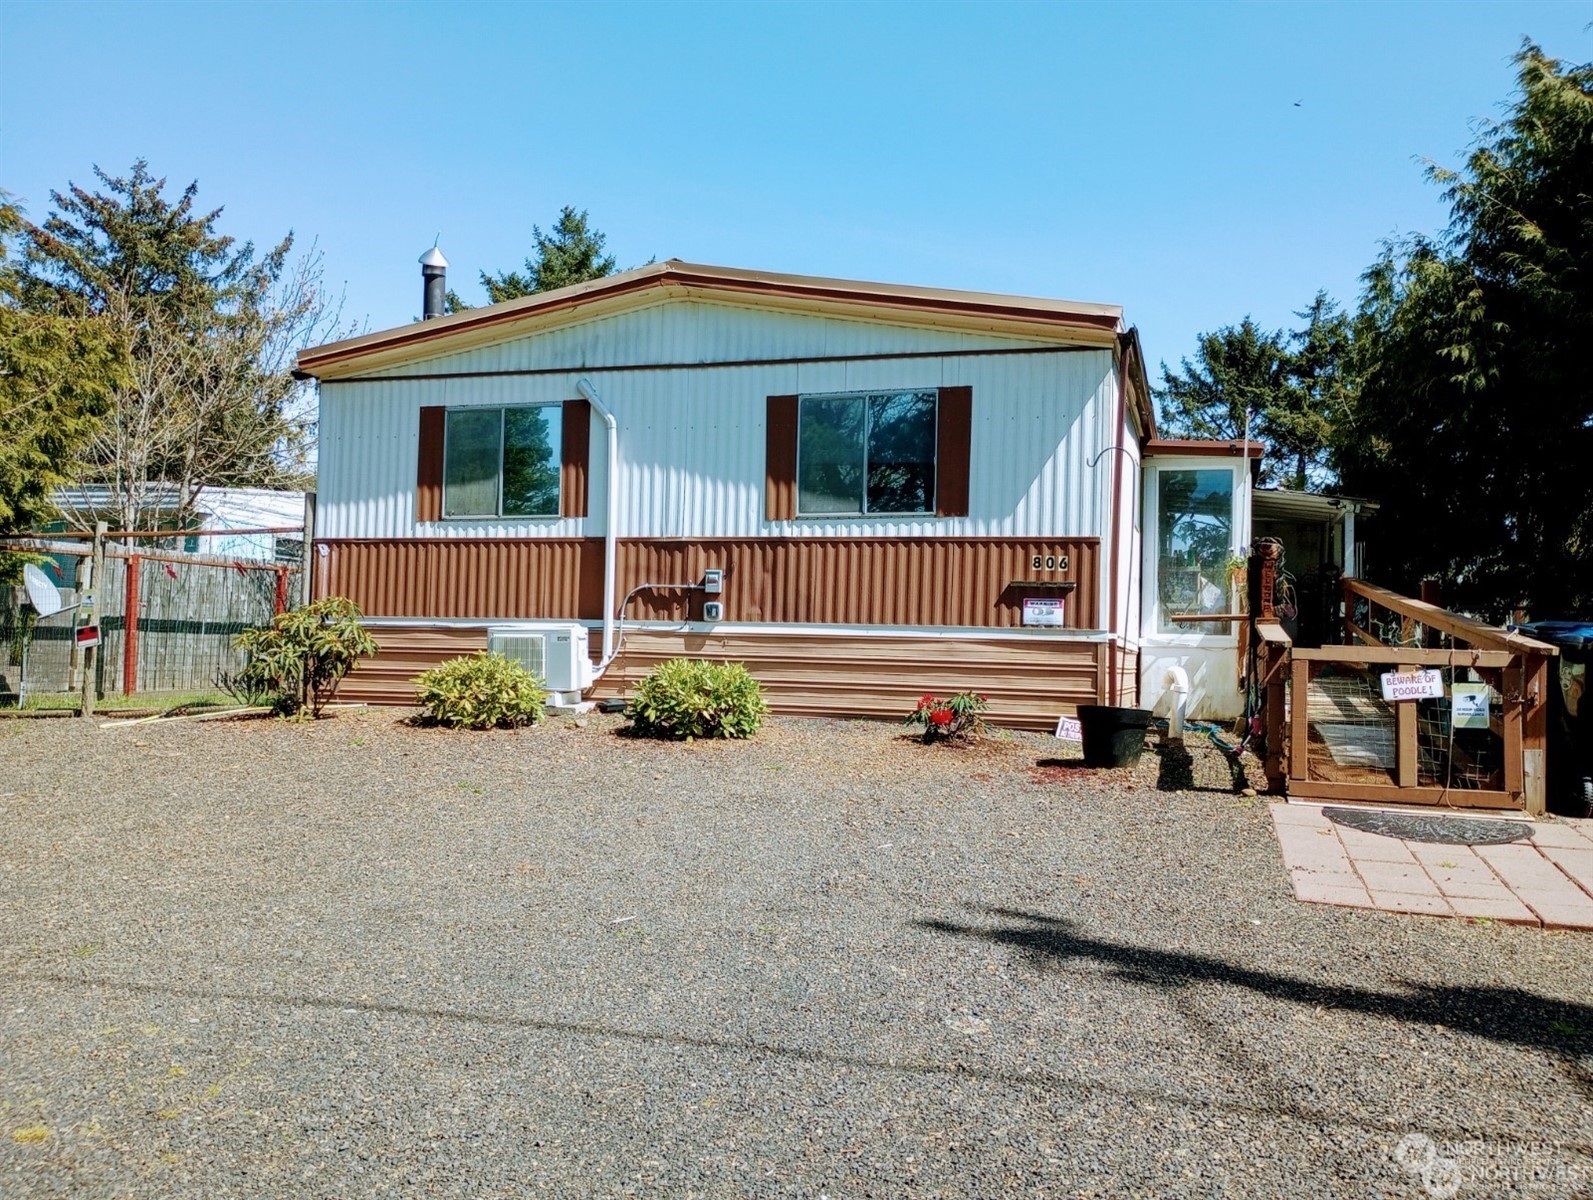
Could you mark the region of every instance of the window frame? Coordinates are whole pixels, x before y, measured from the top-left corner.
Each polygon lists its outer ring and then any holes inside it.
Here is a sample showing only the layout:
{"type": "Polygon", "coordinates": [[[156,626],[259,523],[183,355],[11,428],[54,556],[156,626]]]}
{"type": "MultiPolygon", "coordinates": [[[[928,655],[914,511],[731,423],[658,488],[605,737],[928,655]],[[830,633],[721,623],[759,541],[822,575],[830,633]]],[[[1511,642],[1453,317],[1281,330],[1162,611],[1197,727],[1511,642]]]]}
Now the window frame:
{"type": "Polygon", "coordinates": [[[1211,470],[1232,472],[1230,553],[1237,554],[1251,530],[1250,476],[1248,462],[1224,456],[1153,456],[1144,460],[1141,490],[1141,529],[1140,546],[1142,589],[1140,640],[1155,648],[1227,648],[1239,645],[1241,622],[1213,623],[1204,629],[1180,630],[1167,621],[1161,601],[1159,550],[1159,533],[1161,517],[1160,476],[1163,471],[1211,470]]]}
{"type": "Polygon", "coordinates": [[[937,501],[941,478],[940,451],[940,388],[936,386],[879,388],[828,393],[801,393],[797,395],[795,472],[795,517],[802,520],[938,518],[937,501]],[[873,426],[870,398],[903,394],[926,394],[932,397],[933,406],[931,418],[932,456],[934,483],[926,508],[914,510],[872,511],[868,509],[869,441],[873,426]],[[809,400],[822,401],[853,400],[863,405],[864,417],[862,436],[863,454],[861,500],[863,507],[859,510],[819,512],[804,511],[802,507],[802,467],[803,463],[802,406],[809,400]]]}
{"type": "Polygon", "coordinates": [[[563,435],[563,414],[561,402],[551,401],[515,404],[445,405],[444,409],[439,506],[439,520],[461,522],[502,521],[551,521],[562,519],[564,506],[563,435]],[[556,498],[553,512],[543,514],[507,514],[503,513],[504,463],[508,411],[535,408],[559,409],[559,437],[549,439],[556,471],[556,498]],[[448,514],[448,472],[451,414],[466,411],[495,411],[499,414],[498,456],[494,513],[448,514]]]}

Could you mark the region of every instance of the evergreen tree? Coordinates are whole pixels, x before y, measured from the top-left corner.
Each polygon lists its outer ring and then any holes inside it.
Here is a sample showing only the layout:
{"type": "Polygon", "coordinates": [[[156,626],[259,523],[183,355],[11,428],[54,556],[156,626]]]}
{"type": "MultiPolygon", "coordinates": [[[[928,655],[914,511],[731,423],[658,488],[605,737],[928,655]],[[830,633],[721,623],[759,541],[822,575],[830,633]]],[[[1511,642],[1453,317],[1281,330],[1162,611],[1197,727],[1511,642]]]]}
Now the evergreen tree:
{"type": "Polygon", "coordinates": [[[1195,360],[1183,359],[1176,375],[1162,363],[1162,384],[1155,392],[1164,431],[1177,436],[1239,441],[1248,431],[1251,439],[1266,445],[1259,472],[1263,483],[1301,489],[1327,487],[1334,482],[1331,460],[1334,439],[1354,396],[1353,322],[1321,291],[1307,308],[1296,313],[1305,326],[1292,331],[1265,332],[1248,316],[1239,324],[1201,335],[1195,360]]]}
{"type": "MultiPolygon", "coordinates": [[[[50,493],[74,477],[79,458],[111,404],[114,391],[126,378],[126,353],[113,328],[101,318],[32,313],[22,310],[4,269],[7,264],[7,240],[23,228],[22,212],[0,191],[0,533],[26,532],[57,515],[50,493]]],[[[9,576],[10,561],[0,561],[0,579],[9,576]]]]}
{"type": "Polygon", "coordinates": [[[335,326],[319,289],[318,256],[290,260],[292,234],[263,254],[216,231],[221,211],[197,208],[197,184],[190,184],[174,199],[141,159],[125,177],[94,170],[102,192],[71,185],[65,193],[52,193],[54,210],[40,225],[19,221],[20,258],[6,267],[7,287],[21,310],[37,315],[97,319],[113,327],[129,352],[129,373],[116,388],[109,412],[86,449],[87,467],[79,482],[105,484],[115,496],[116,519],[127,528],[172,514],[182,520],[205,486],[269,486],[299,482],[313,422],[303,409],[304,393],[291,376],[292,351],[321,338],[335,326]]]}
{"type": "MultiPolygon", "coordinates": [[[[606,235],[590,227],[587,211],[564,206],[551,232],[545,234],[539,226],[533,226],[535,253],[524,261],[524,271],[481,273],[480,280],[488,295],[489,303],[496,303],[605,277],[616,270],[616,258],[605,253],[606,235]]],[[[456,293],[449,291],[447,298],[447,312],[457,312],[469,308],[456,293]]]]}
{"type": "Polygon", "coordinates": [[[1389,583],[1410,588],[1421,576],[1438,576],[1455,603],[1499,618],[1523,600],[1541,616],[1593,616],[1593,373],[1587,369],[1587,348],[1593,338],[1593,65],[1567,66],[1528,42],[1517,57],[1519,91],[1505,120],[1487,125],[1462,170],[1431,169],[1452,207],[1446,234],[1390,246],[1369,272],[1357,328],[1364,381],[1338,457],[1347,487],[1381,501],[1380,540],[1394,543],[1380,555],[1394,567],[1389,583]]]}

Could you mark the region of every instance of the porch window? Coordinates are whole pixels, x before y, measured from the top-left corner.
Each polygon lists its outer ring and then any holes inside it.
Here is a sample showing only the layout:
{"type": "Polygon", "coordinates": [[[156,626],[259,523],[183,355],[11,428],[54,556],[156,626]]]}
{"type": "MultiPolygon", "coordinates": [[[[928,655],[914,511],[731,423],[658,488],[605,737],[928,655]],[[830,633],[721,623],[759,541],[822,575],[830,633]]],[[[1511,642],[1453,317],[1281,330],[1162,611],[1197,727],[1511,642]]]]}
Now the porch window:
{"type": "Polygon", "coordinates": [[[1233,470],[1226,469],[1158,470],[1158,593],[1162,632],[1215,634],[1228,632],[1229,626],[1222,623],[1172,621],[1173,614],[1212,614],[1232,611],[1227,565],[1233,553],[1233,470]]]}
{"type": "Polygon", "coordinates": [[[450,408],[446,414],[442,516],[447,517],[485,517],[558,516],[560,511],[562,411],[559,405],[450,408]]]}
{"type": "Polygon", "coordinates": [[[925,390],[801,397],[798,424],[798,513],[802,515],[924,514],[935,510],[937,430],[937,391],[925,390]]]}

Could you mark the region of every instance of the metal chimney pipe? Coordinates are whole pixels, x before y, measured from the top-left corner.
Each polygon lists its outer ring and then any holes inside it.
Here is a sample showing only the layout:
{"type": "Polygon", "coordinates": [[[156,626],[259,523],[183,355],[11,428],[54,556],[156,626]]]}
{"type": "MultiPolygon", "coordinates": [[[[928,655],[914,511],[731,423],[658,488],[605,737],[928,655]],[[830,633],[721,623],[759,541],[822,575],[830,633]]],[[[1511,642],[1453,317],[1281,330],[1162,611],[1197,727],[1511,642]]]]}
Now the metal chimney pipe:
{"type": "Polygon", "coordinates": [[[435,244],[418,259],[422,266],[423,288],[423,320],[428,320],[445,315],[446,299],[446,270],[449,263],[435,244]]]}

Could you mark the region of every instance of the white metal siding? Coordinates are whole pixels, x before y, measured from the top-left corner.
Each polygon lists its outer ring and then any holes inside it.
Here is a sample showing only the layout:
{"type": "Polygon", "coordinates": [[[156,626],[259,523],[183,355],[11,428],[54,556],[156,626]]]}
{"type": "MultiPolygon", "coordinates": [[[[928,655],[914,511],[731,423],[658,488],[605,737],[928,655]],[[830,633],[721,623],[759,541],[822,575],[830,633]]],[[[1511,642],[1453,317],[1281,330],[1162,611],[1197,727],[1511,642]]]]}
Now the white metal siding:
{"type": "Polygon", "coordinates": [[[1030,339],[786,312],[774,309],[663,297],[653,304],[435,358],[370,372],[371,377],[479,371],[540,370],[578,364],[585,370],[656,363],[699,363],[856,355],[877,353],[1041,346],[1049,343],[1030,339]]]}
{"type": "MultiPolygon", "coordinates": [[[[1084,465],[1104,444],[1115,410],[1116,378],[1109,349],[1053,353],[607,372],[597,367],[551,375],[332,383],[322,386],[318,536],[330,538],[600,536],[604,529],[606,439],[602,423],[593,418],[589,517],[580,519],[448,520],[417,525],[413,519],[420,406],[552,402],[575,398],[575,381],[586,376],[620,423],[620,535],[627,537],[838,536],[1109,536],[1111,454],[1084,465]],[[766,396],[779,394],[956,385],[974,389],[969,514],[966,518],[848,518],[764,522],[766,396]]],[[[591,343],[592,353],[644,362],[655,352],[672,361],[679,348],[656,344],[647,328],[632,343],[621,325],[591,343]]],[[[713,339],[731,359],[772,354],[745,330],[715,330],[713,339]]],[[[893,326],[867,325],[872,340],[855,342],[858,353],[897,353],[902,332],[893,326]]],[[[544,356],[537,343],[561,335],[555,331],[493,350],[507,361],[528,361],[544,356]]],[[[677,303],[680,308],[713,309],[711,324],[725,323],[724,307],[677,303]]],[[[651,309],[614,320],[635,321],[658,310],[651,309]]],[[[814,325],[837,324],[814,318],[799,318],[814,325]]]]}

